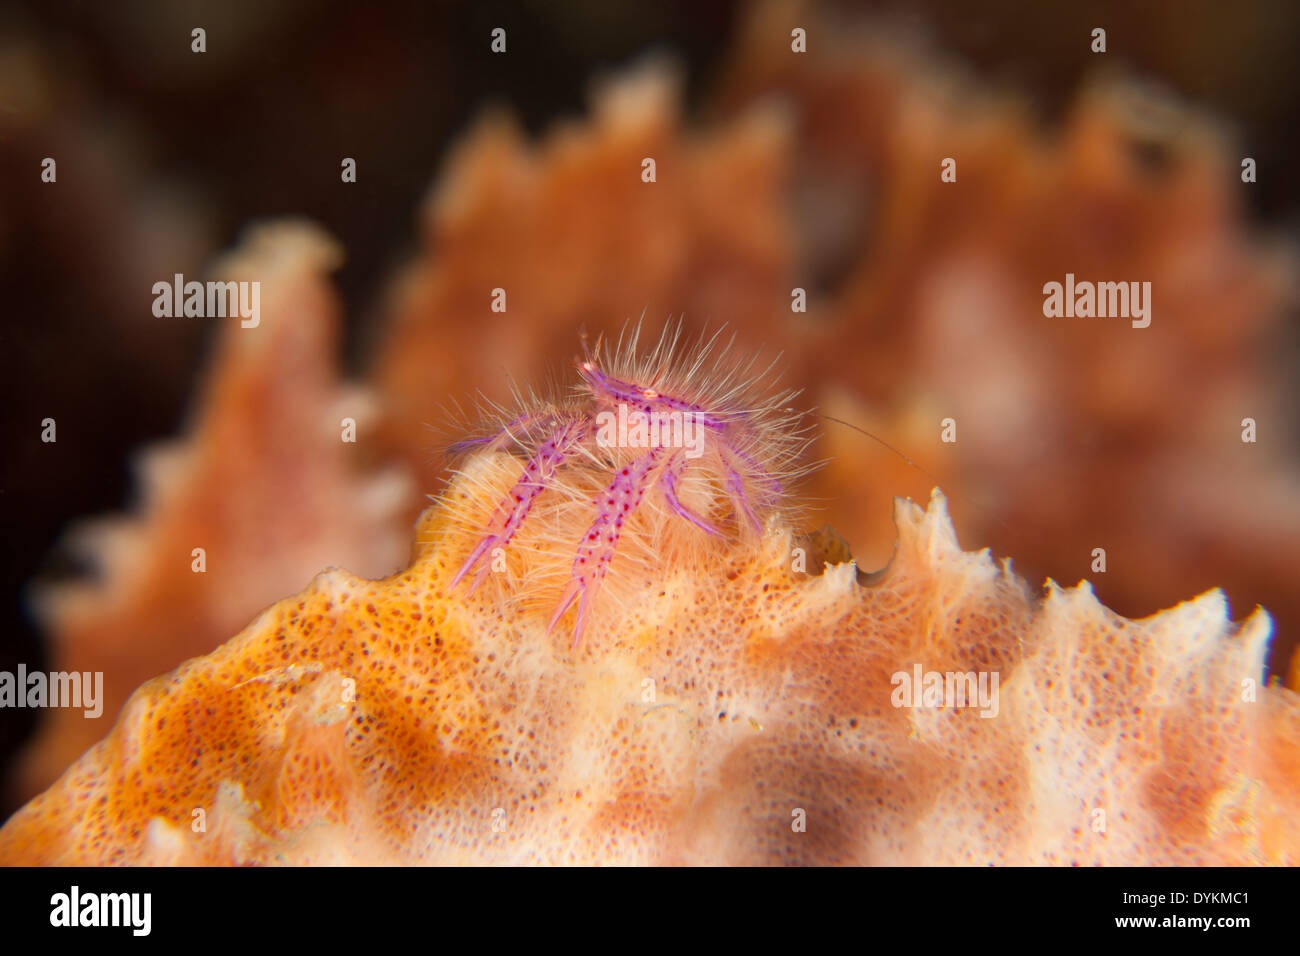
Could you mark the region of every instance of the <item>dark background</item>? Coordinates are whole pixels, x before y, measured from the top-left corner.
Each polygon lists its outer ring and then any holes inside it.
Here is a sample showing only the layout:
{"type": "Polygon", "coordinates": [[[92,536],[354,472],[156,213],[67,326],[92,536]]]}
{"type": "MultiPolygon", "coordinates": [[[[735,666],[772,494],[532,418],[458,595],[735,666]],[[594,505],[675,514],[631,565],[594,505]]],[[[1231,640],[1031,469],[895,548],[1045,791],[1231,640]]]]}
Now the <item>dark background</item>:
{"type": "MultiPolygon", "coordinates": [[[[583,113],[590,80],[652,51],[674,53],[686,70],[688,103],[697,110],[723,62],[746,5],[730,2],[523,2],[518,4],[277,0],[35,1],[0,4],[0,357],[0,517],[4,534],[0,566],[7,603],[0,633],[0,669],[46,667],[28,600],[29,584],[84,571],[58,542],[71,520],[128,508],[133,486],[131,452],[180,431],[215,323],[149,324],[153,282],[174,272],[200,273],[213,255],[234,245],[245,223],[270,216],[301,215],[323,224],[345,247],[349,258],[336,277],[346,308],[347,363],[362,368],[380,291],[415,239],[415,208],[459,133],[489,103],[505,104],[533,134],[559,118],[583,113]],[[344,155],[357,158],[359,183],[341,189],[338,164],[344,155]],[[508,56],[490,54],[488,36],[496,25],[508,29],[508,56]],[[40,161],[58,158],[58,185],[40,183],[40,161]],[[58,444],[40,443],[40,420],[58,420],[58,444]],[[206,28],[208,53],[190,53],[190,29],[206,28]]],[[[1300,4],[1289,2],[1088,3],[1069,10],[1059,4],[933,0],[862,5],[916,26],[936,47],[972,64],[986,81],[1016,90],[1050,122],[1095,64],[1085,42],[1091,27],[1106,26],[1111,59],[1217,113],[1258,161],[1260,182],[1249,191],[1257,222],[1295,232],[1300,188],[1292,172],[1300,110],[1300,4]]],[[[15,709],[0,719],[0,768],[31,730],[37,712],[15,709]]]]}

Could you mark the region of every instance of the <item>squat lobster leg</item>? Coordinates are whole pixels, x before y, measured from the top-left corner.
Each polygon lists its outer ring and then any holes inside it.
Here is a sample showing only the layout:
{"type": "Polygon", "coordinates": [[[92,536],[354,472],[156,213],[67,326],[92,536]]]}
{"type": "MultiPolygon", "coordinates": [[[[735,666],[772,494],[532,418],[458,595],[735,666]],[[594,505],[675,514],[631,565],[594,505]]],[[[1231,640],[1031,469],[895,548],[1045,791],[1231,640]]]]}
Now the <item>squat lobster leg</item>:
{"type": "Polygon", "coordinates": [[[598,501],[599,512],[580,545],[573,564],[571,581],[563,594],[548,626],[548,634],[575,601],[579,602],[572,647],[578,647],[587,622],[589,609],[604,580],[628,515],[639,505],[650,482],[648,477],[664,456],[662,448],[655,449],[621,468],[598,501]]]}
{"type": "Polygon", "coordinates": [[[681,503],[677,493],[677,486],[688,462],[683,454],[679,452],[673,456],[660,478],[659,483],[663,490],[666,501],[676,514],[712,535],[721,535],[720,531],[705,519],[681,503]]]}
{"type": "Polygon", "coordinates": [[[736,468],[730,456],[724,456],[727,465],[726,474],[726,486],[731,498],[738,517],[743,516],[756,533],[761,535],[763,531],[763,525],[753,510],[745,490],[745,484],[741,474],[736,468]]]}
{"type": "Polygon", "coordinates": [[[493,548],[508,546],[532,508],[537,498],[550,482],[559,466],[580,440],[585,430],[582,422],[571,422],[542,444],[526,466],[523,474],[515,483],[508,498],[499,505],[489,525],[494,530],[483,536],[453,579],[451,586],[455,587],[475,565],[479,566],[469,593],[473,593],[481,584],[491,566],[491,562],[482,560],[493,548]]]}
{"type": "Polygon", "coordinates": [[[555,412],[544,412],[538,413],[526,412],[517,416],[492,434],[474,438],[468,438],[451,444],[446,450],[448,455],[458,455],[477,450],[499,451],[511,442],[519,442],[515,432],[520,429],[525,438],[533,428],[546,426],[557,418],[555,412]]]}

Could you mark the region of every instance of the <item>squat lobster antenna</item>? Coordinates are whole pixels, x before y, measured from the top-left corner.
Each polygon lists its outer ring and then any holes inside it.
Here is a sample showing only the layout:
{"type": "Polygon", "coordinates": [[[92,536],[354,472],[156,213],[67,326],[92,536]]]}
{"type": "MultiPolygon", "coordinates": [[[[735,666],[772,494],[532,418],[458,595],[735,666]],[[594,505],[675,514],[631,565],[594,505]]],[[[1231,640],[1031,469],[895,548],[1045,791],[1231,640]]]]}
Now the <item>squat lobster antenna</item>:
{"type": "MultiPolygon", "coordinates": [[[[900,458],[927,478],[936,487],[941,484],[936,476],[918,464],[900,450],[873,433],[850,422],[813,411],[806,411],[807,415],[845,426],[873,440],[900,458]]],[[[1006,531],[1012,531],[1011,526],[1004,520],[996,515],[992,515],[993,520],[1006,531]]],[[[792,408],[786,408],[787,412],[797,412],[792,408]]],[[[959,499],[966,497],[958,495],[959,499]]],[[[987,505],[982,506],[987,509],[987,505]]]]}
{"type": "Polygon", "coordinates": [[[591,345],[585,323],[579,327],[579,337],[583,353],[582,357],[575,362],[580,369],[584,368],[588,370],[596,364],[603,341],[604,331],[597,333],[595,345],[591,345]]]}
{"type": "MultiPolygon", "coordinates": [[[[808,410],[807,415],[842,425],[872,439],[902,459],[908,464],[914,467],[932,481],[938,484],[938,479],[923,468],[902,452],[873,433],[845,420],[808,410]]],[[[787,412],[796,412],[795,408],[786,408],[787,412]]]]}

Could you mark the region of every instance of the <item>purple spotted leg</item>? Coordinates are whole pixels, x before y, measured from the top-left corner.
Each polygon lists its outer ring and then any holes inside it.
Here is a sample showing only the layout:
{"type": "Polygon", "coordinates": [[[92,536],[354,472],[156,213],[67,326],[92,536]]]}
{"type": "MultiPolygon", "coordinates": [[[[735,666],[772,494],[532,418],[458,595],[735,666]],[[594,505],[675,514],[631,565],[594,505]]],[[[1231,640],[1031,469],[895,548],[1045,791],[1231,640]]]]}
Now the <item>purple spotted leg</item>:
{"type": "Polygon", "coordinates": [[[683,453],[679,452],[672,456],[659,481],[668,504],[676,514],[710,534],[720,535],[720,531],[705,519],[681,503],[676,489],[688,462],[683,453]]]}
{"type": "Polygon", "coordinates": [[[725,455],[724,460],[727,466],[726,486],[731,497],[738,516],[744,516],[756,532],[761,535],[763,531],[763,525],[751,507],[749,500],[744,487],[744,479],[736,468],[730,455],[725,455]]]}
{"type": "Polygon", "coordinates": [[[582,436],[585,427],[579,422],[571,422],[559,430],[541,445],[525,467],[524,472],[514,485],[509,496],[499,505],[489,525],[490,531],[483,536],[457,573],[452,582],[453,589],[475,565],[479,566],[470,590],[470,594],[480,586],[491,566],[491,562],[483,560],[495,547],[507,547],[528,515],[536,500],[554,475],[558,467],[582,436]]]}
{"type": "Polygon", "coordinates": [[[656,448],[645,455],[623,466],[598,500],[599,512],[579,546],[573,565],[570,583],[562,596],[548,627],[548,633],[575,601],[579,603],[572,647],[578,647],[587,622],[590,607],[602,584],[613,556],[626,519],[640,503],[649,484],[649,475],[663,458],[663,448],[656,448]]]}

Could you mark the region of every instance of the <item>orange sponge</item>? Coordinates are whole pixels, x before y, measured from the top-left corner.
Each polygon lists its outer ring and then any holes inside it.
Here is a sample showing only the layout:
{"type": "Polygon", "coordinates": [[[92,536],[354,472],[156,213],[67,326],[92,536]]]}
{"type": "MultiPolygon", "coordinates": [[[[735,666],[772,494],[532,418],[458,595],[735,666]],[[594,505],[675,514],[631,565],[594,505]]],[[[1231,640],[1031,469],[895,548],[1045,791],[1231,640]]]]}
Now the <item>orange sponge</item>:
{"type": "Polygon", "coordinates": [[[1003,563],[958,548],[941,494],[925,509],[899,500],[897,553],[885,574],[865,586],[852,562],[809,568],[809,542],[773,520],[760,537],[692,539],[692,547],[672,547],[678,523],[652,512],[627,532],[646,548],[623,568],[625,586],[594,615],[581,647],[548,628],[551,580],[571,559],[545,544],[586,519],[568,495],[548,490],[493,584],[468,596],[449,584],[477,540],[464,523],[514,478],[517,460],[487,450],[476,455],[419,524],[417,554],[410,569],[380,582],[326,570],[301,594],[273,606],[230,642],[137,690],[110,735],[0,829],[0,864],[185,863],[803,863],[1294,864],[1300,860],[1300,699],[1286,688],[1259,684],[1271,622],[1262,610],[1233,627],[1217,591],[1140,622],[1121,619],[1100,606],[1086,584],[1036,596],[1003,563]]]}

